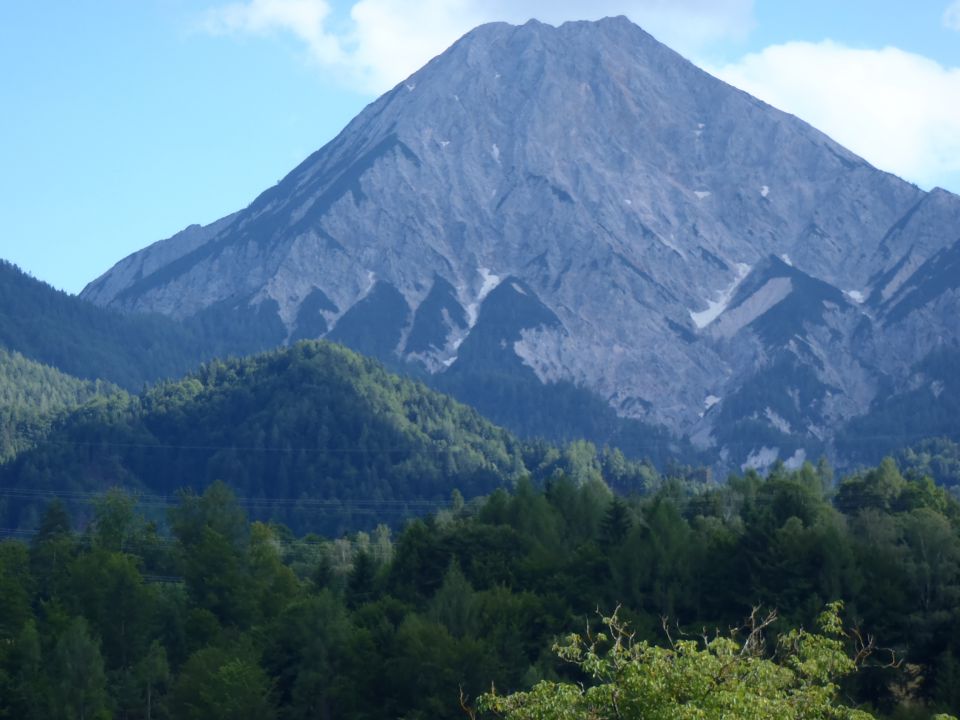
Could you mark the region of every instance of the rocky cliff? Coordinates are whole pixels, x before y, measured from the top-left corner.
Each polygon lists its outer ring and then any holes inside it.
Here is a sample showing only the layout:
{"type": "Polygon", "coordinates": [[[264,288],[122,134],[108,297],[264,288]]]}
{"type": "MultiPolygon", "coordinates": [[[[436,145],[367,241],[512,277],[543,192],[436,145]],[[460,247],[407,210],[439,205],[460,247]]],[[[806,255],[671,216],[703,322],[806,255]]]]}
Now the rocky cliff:
{"type": "Polygon", "coordinates": [[[379,357],[416,365],[433,374],[513,372],[588,389],[622,416],[665,426],[736,464],[801,457],[830,448],[836,430],[892,393],[915,388],[917,363],[957,341],[960,273],[952,271],[960,236],[960,198],[939,189],[929,193],[871,166],[811,126],[711,77],[622,17],[593,22],[480,26],[363,111],[340,134],[246,208],[205,228],[195,226],[130,256],[84,289],[83,298],[128,311],[155,311],[182,318],[213,312],[252,318],[278,342],[325,336],[379,357]]]}

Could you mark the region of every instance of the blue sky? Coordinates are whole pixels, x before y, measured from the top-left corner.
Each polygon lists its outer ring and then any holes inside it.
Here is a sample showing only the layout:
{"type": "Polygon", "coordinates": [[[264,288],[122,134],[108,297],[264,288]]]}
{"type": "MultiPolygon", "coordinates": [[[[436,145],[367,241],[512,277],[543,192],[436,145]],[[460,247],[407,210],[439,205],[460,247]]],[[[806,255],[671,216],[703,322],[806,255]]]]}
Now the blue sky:
{"type": "Polygon", "coordinates": [[[337,133],[362,107],[477,23],[498,19],[520,22],[531,16],[553,23],[623,13],[711,72],[813,123],[876,164],[926,188],[939,185],[960,193],[960,0],[784,2],[780,0],[572,0],[186,0],[35,0],[0,4],[0,214],[3,218],[0,255],[55,286],[74,293],[122,257],[193,223],[206,223],[240,208],[337,133]]]}

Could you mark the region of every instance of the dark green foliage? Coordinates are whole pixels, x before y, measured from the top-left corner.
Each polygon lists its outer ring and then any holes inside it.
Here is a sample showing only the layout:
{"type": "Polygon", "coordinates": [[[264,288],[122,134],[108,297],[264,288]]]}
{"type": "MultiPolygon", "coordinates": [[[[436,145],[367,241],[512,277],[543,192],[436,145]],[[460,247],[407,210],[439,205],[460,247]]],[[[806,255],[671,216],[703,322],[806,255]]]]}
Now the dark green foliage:
{"type": "Polygon", "coordinates": [[[0,462],[4,462],[23,450],[33,446],[44,436],[59,417],[99,395],[112,394],[120,389],[103,381],[83,380],[69,376],[53,368],[28,359],[19,353],[6,351],[0,346],[0,462]]]}
{"type": "Polygon", "coordinates": [[[174,717],[184,720],[270,720],[276,715],[269,696],[270,686],[269,679],[254,657],[241,649],[209,647],[195,652],[186,663],[171,691],[170,704],[174,717]]]}
{"type": "Polygon", "coordinates": [[[39,597],[45,600],[53,599],[64,594],[69,581],[69,567],[76,550],[76,540],[71,533],[71,525],[69,516],[63,504],[56,499],[47,506],[31,542],[30,553],[30,564],[39,597]]]}
{"type": "Polygon", "coordinates": [[[181,504],[170,511],[171,529],[183,554],[181,568],[187,590],[195,604],[212,613],[220,625],[249,624],[255,615],[255,599],[250,591],[254,584],[246,558],[250,541],[250,529],[242,510],[236,505],[233,493],[222,483],[216,482],[200,497],[188,492],[182,496],[181,504]],[[248,592],[236,592],[239,587],[245,588],[248,592]]]}
{"type": "Polygon", "coordinates": [[[98,501],[92,527],[77,536],[62,506],[51,505],[29,547],[9,540],[0,547],[0,717],[27,720],[63,717],[325,719],[460,718],[460,690],[471,699],[495,686],[500,694],[527,689],[541,679],[580,682],[585,676],[555,660],[549,649],[561,633],[598,628],[598,609],[619,607],[639,640],[667,644],[661,618],[670,617],[673,638],[736,628],[756,603],[779,609],[779,628],[811,625],[830,598],[844,601],[848,623],[894,652],[899,664],[890,667],[888,651],[877,651],[841,689],[849,703],[866,702],[882,717],[929,717],[935,711],[956,712],[960,622],[960,504],[917,472],[902,474],[893,460],[846,478],[834,489],[828,467],[775,468],[766,479],[751,472],[717,488],[666,480],[645,497],[615,498],[596,476],[602,463],[584,443],[565,452],[579,483],[557,470],[542,489],[523,479],[511,494],[497,489],[485,500],[466,503],[456,494],[448,507],[408,525],[392,543],[387,528],[328,540],[314,534],[298,539],[285,528],[249,522],[231,489],[216,482],[201,495],[184,493],[167,515],[171,535],[158,542],[132,499],[115,492],[98,501]]]}
{"type": "Polygon", "coordinates": [[[348,577],[346,593],[347,601],[350,607],[356,607],[374,599],[375,591],[376,569],[374,560],[367,551],[362,550],[354,556],[353,565],[348,577]]]}
{"type": "Polygon", "coordinates": [[[117,396],[89,404],[66,420],[46,442],[0,470],[0,482],[6,486],[63,489],[66,476],[75,489],[95,489],[120,484],[166,495],[185,485],[201,489],[217,479],[228,479],[241,496],[264,499],[263,508],[297,525],[322,517],[318,526],[330,532],[406,511],[404,500],[432,500],[443,504],[454,486],[471,496],[488,491],[524,470],[520,444],[470,410],[417,384],[387,374],[382,367],[330,343],[308,343],[255,358],[213,363],[181,381],[163,383],[136,398],[117,396]],[[281,504],[270,504],[269,498],[284,498],[281,504]]]}
{"type": "Polygon", "coordinates": [[[374,658],[375,653],[368,633],[357,627],[340,598],[327,591],[322,592],[291,605],[279,616],[271,627],[263,662],[274,681],[274,693],[284,718],[330,720],[343,717],[358,717],[358,711],[370,701],[365,692],[376,684],[375,665],[363,665],[374,658]],[[363,679],[365,668],[372,676],[358,687],[354,682],[363,679]]]}
{"type": "Polygon", "coordinates": [[[922,442],[897,454],[897,458],[899,462],[908,472],[932,478],[937,484],[951,488],[956,493],[960,488],[960,444],[945,438],[933,438],[922,442]]]}
{"type": "MultiPolygon", "coordinates": [[[[668,461],[680,457],[692,462],[701,457],[686,441],[675,438],[666,430],[634,419],[622,418],[596,394],[566,381],[542,384],[530,368],[522,365],[518,360],[515,367],[502,370],[472,370],[451,368],[449,372],[430,377],[426,381],[433,387],[475,408],[485,417],[524,438],[547,438],[555,442],[569,442],[583,438],[595,443],[617,447],[632,458],[642,458],[658,467],[664,467],[668,461]]],[[[624,490],[632,489],[621,485],[624,490]]]]}
{"type": "Polygon", "coordinates": [[[619,545],[625,538],[632,527],[632,519],[627,505],[617,497],[610,503],[601,525],[600,542],[607,546],[619,545]]]}
{"type": "Polygon", "coordinates": [[[31,573],[29,555],[25,546],[19,543],[3,542],[0,546],[0,643],[10,642],[18,637],[21,630],[32,616],[31,600],[35,590],[31,573]]]}
{"type": "Polygon", "coordinates": [[[0,260],[0,347],[84,380],[105,380],[131,391],[138,391],[160,379],[178,377],[212,357],[251,353],[273,348],[285,342],[287,331],[280,319],[276,302],[271,300],[252,305],[252,297],[229,299],[208,308],[181,323],[161,315],[125,314],[102,308],[53,288],[29,276],[10,263],[0,260]]]}
{"type": "MultiPolygon", "coordinates": [[[[248,354],[275,348],[283,344],[287,336],[287,330],[280,318],[278,304],[274,299],[258,300],[253,295],[242,297],[232,297],[209,306],[182,322],[182,327],[193,344],[198,360],[189,367],[195,366],[201,359],[248,354]]],[[[171,374],[158,374],[152,379],[169,378],[171,374]]]]}
{"type": "Polygon", "coordinates": [[[12,264],[0,260],[0,346],[79,378],[91,380],[105,379],[129,389],[138,389],[158,378],[176,376],[197,365],[204,356],[202,337],[194,334],[174,321],[160,316],[128,316],[105,310],[55,289],[25,274],[12,264]]]}
{"type": "MultiPolygon", "coordinates": [[[[574,443],[562,450],[545,445],[523,445],[511,435],[482,419],[477,412],[414,382],[388,374],[378,363],[326,342],[304,342],[287,349],[242,360],[214,361],[179,382],[164,382],[136,397],[123,394],[95,398],[57,425],[47,439],[0,469],[0,485],[30,491],[88,491],[120,486],[166,496],[184,487],[201,490],[217,480],[226,480],[258,517],[279,519],[298,529],[313,528],[331,534],[367,527],[445,505],[454,487],[469,498],[509,484],[528,471],[541,478],[555,472],[568,472],[579,482],[603,476],[608,465],[619,487],[639,488],[653,470],[607,452],[601,459],[592,444],[574,443]]],[[[11,498],[6,523],[29,526],[35,522],[35,507],[21,497],[11,498]]],[[[122,533],[122,528],[107,529],[102,521],[101,532],[122,533]]],[[[89,509],[83,509],[78,516],[89,517],[89,509]]]]}
{"type": "MultiPolygon", "coordinates": [[[[149,384],[181,375],[211,358],[270,350],[285,342],[287,335],[272,301],[251,306],[251,297],[232,298],[207,309],[181,323],[162,316],[126,315],[103,309],[59,291],[24,274],[13,265],[0,261],[0,346],[79,378],[106,380],[134,392],[149,384]]],[[[483,305],[491,323],[480,322],[458,353],[463,360],[456,371],[429,378],[434,386],[479,409],[484,415],[526,437],[544,437],[563,442],[583,437],[598,443],[618,446],[634,458],[649,458],[661,465],[668,457],[681,455],[692,461],[698,457],[687,445],[676,445],[667,432],[638,422],[621,420],[603,400],[569,383],[544,386],[512,353],[503,354],[500,340],[517,340],[521,329],[557,321],[526,287],[527,296],[513,289],[518,280],[498,286],[483,305]],[[513,358],[506,368],[500,367],[503,357],[513,358]]],[[[342,316],[328,337],[392,364],[410,310],[394,288],[380,282],[367,297],[342,316]]],[[[26,419],[14,414],[11,423],[0,423],[0,460],[29,445],[40,433],[33,426],[35,405],[26,419]]],[[[336,307],[318,290],[304,302],[293,339],[318,337],[328,329],[321,312],[336,307]]],[[[448,288],[440,287],[424,313],[446,311],[454,323],[463,326],[467,320],[448,288]]],[[[436,318],[423,318],[410,337],[411,344],[428,344],[440,337],[436,318]]],[[[4,380],[0,357],[0,388],[4,380]]],[[[0,401],[0,421],[6,406],[0,401]]]]}
{"type": "Polygon", "coordinates": [[[108,701],[104,663],[96,641],[90,634],[85,621],[81,616],[73,619],[57,641],[53,651],[51,674],[53,716],[64,720],[109,718],[108,701]]]}

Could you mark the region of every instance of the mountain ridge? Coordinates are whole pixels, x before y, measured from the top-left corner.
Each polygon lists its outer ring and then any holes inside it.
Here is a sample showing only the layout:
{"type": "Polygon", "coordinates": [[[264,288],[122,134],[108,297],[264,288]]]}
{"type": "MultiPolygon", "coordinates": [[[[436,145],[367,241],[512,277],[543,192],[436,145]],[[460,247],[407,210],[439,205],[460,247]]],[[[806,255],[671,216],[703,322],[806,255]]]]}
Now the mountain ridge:
{"type": "Polygon", "coordinates": [[[335,535],[414,511],[445,506],[455,489],[469,499],[512,484],[526,475],[542,480],[556,470],[582,482],[603,477],[620,490],[637,492],[657,473],[649,466],[628,462],[616,451],[601,451],[581,441],[566,448],[522,442],[469,407],[411,380],[389,373],[382,364],[328,341],[305,341],[283,349],[240,359],[212,361],[179,380],[162,382],[136,396],[121,392],[101,394],[61,417],[33,445],[0,466],[0,481],[9,505],[0,508],[6,527],[29,524],[45,492],[84,494],[121,486],[129,492],[168,496],[182,489],[201,490],[219,479],[258,503],[265,514],[296,526],[306,521],[335,535]],[[377,514],[371,507],[389,508],[377,514]]]}
{"type": "MultiPolygon", "coordinates": [[[[338,338],[395,364],[411,363],[440,379],[460,358],[495,289],[516,280],[557,322],[519,310],[510,335],[502,333],[497,371],[522,363],[544,384],[569,382],[604,399],[620,415],[700,438],[705,445],[723,451],[704,403],[734,393],[783,351],[812,371],[830,413],[811,420],[826,443],[837,427],[868,410],[886,374],[904,383],[910,367],[895,368],[881,357],[899,337],[920,337],[930,301],[941,319],[957,304],[956,288],[941,282],[933,296],[886,328],[867,299],[905,281],[951,243],[949,232],[960,213],[960,198],[943,191],[927,192],[875,168],[809,125],[711,77],[624,18],[596,22],[480,26],[366,108],[340,134],[238,213],[135,254],[85,288],[83,298],[125,311],[151,310],[186,319],[220,306],[225,314],[262,329],[261,344],[314,336],[338,338]],[[817,312],[787,316],[763,336],[749,323],[731,323],[726,304],[746,274],[772,255],[812,280],[799,290],[785,280],[775,284],[762,316],[783,302],[810,310],[816,302],[834,305],[825,326],[817,312]],[[796,347],[807,342],[820,357],[831,342],[843,348],[843,358],[827,369],[796,347]],[[813,281],[834,287],[841,301],[826,300],[813,281]],[[717,337],[716,327],[735,327],[728,336],[717,337]],[[855,343],[855,328],[871,339],[855,343]]],[[[936,349],[929,338],[909,349],[910,366],[936,349]]],[[[489,357],[473,369],[479,378],[492,370],[489,357]]]]}

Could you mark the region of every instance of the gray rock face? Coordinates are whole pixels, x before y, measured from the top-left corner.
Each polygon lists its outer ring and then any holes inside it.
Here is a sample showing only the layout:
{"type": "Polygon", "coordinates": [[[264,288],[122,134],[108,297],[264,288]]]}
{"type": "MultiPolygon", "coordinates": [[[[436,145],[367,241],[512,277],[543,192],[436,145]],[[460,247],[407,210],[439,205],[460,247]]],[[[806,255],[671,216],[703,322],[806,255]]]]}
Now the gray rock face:
{"type": "Polygon", "coordinates": [[[745,422],[774,432],[781,457],[790,444],[827,443],[838,424],[869,409],[883,372],[887,383],[908,376],[910,363],[957,336],[955,287],[941,276],[921,298],[910,281],[933,277],[929,266],[960,237],[960,198],[940,190],[929,193],[873,167],[801,121],[727,85],[700,70],[622,17],[594,22],[481,26],[363,111],[343,132],[243,210],[204,228],[193,227],[127,258],[83,290],[82,296],[100,305],[185,318],[241,297],[254,306],[275,302],[288,340],[325,334],[418,363],[436,374],[454,365],[494,290],[509,282],[495,315],[510,326],[498,344],[545,382],[569,380],[603,396],[620,414],[667,426],[733,458],[768,457],[774,447],[732,437],[728,429],[745,422]],[[505,297],[530,299],[517,305],[520,317],[502,311],[505,297]],[[912,344],[899,363],[886,359],[901,343],[912,344]],[[904,313],[895,309],[905,296],[915,298],[904,313]],[[764,393],[746,392],[751,383],[764,383],[764,393]]]}

